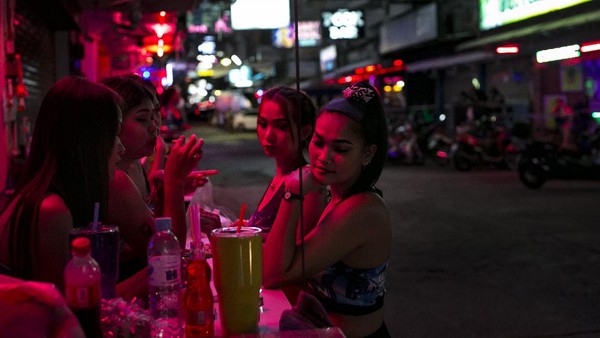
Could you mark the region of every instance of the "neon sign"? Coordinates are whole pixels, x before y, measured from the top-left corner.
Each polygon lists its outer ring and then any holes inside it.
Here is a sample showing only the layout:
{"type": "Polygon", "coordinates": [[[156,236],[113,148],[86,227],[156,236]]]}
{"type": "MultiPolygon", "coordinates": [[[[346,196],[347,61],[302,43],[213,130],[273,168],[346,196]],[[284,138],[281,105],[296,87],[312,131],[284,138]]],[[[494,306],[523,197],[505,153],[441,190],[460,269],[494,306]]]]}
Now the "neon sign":
{"type": "Polygon", "coordinates": [[[499,27],[508,24],[513,23],[554,11],[563,9],[587,2],[592,0],[480,0],[480,28],[483,30],[499,27]]]}
{"type": "Polygon", "coordinates": [[[362,36],[362,28],[364,25],[363,12],[358,10],[350,11],[346,9],[340,9],[335,12],[322,12],[323,26],[329,31],[329,38],[333,40],[344,39],[356,39],[362,36]]]}

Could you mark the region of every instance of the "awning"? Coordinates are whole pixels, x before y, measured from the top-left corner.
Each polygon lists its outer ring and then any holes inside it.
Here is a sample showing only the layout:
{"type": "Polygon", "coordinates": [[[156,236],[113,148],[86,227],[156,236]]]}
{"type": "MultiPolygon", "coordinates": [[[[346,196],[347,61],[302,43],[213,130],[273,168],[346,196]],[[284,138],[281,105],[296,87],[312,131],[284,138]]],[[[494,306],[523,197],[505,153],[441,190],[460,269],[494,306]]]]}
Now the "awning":
{"type": "Polygon", "coordinates": [[[466,53],[423,60],[406,64],[406,72],[416,72],[434,69],[445,68],[456,65],[484,61],[491,59],[496,55],[494,53],[485,51],[475,51],[466,53]]]}
{"type": "Polygon", "coordinates": [[[575,26],[581,25],[597,21],[600,21],[600,9],[548,22],[540,23],[502,33],[497,34],[469,41],[461,44],[456,47],[456,51],[460,51],[491,44],[523,37],[541,32],[545,32],[567,27],[572,28],[575,26]]]}
{"type": "Polygon", "coordinates": [[[373,65],[379,63],[379,59],[376,58],[372,60],[365,60],[342,66],[331,71],[331,72],[327,73],[322,76],[324,80],[334,79],[350,74],[354,74],[354,70],[357,68],[366,67],[364,66],[373,65]]]}

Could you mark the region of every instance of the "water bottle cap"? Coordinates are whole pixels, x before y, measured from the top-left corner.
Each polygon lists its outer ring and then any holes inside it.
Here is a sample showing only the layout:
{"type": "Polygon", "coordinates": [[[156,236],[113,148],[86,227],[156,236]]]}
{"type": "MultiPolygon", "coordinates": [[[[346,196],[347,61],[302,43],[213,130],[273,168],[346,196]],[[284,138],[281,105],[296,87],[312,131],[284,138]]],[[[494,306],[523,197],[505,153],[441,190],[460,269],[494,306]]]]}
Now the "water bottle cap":
{"type": "Polygon", "coordinates": [[[160,218],[155,218],[155,228],[157,232],[160,231],[166,231],[171,229],[171,218],[169,217],[158,217],[160,218]]]}
{"type": "Polygon", "coordinates": [[[75,238],[72,242],[71,251],[74,256],[81,257],[88,255],[90,252],[90,240],[86,237],[77,237],[79,238],[75,238]]]}

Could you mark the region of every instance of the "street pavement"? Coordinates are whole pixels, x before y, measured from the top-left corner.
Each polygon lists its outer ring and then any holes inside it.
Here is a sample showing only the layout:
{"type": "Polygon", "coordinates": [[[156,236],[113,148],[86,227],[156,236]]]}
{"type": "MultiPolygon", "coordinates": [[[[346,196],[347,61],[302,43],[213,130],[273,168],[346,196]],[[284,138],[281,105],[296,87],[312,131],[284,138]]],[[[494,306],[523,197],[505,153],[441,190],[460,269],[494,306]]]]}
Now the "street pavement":
{"type": "MultiPolygon", "coordinates": [[[[428,166],[386,166],[378,185],[382,189],[391,214],[393,230],[393,247],[387,281],[386,322],[394,337],[600,337],[600,181],[549,181],[538,191],[529,190],[520,183],[515,172],[484,169],[463,173],[448,167],[428,166]]],[[[215,202],[234,216],[242,203],[248,203],[248,216],[256,206],[274,171],[273,162],[264,156],[254,133],[232,133],[203,125],[191,129],[207,141],[200,168],[218,168],[222,173],[212,178],[215,202]]]]}

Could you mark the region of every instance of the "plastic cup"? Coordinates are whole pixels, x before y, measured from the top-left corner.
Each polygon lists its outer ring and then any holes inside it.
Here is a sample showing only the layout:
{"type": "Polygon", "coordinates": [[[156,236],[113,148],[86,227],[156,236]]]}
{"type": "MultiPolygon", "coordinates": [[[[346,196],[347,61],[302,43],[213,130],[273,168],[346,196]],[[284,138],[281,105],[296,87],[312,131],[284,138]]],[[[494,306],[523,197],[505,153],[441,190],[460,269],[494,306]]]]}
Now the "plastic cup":
{"type": "Polygon", "coordinates": [[[103,225],[97,229],[93,229],[89,227],[73,228],[70,233],[70,243],[74,238],[81,237],[86,237],[90,239],[91,253],[92,257],[97,261],[100,266],[101,272],[101,280],[102,298],[107,299],[115,298],[116,294],[116,286],[118,278],[119,268],[119,229],[115,226],[103,225]]]}
{"type": "Polygon", "coordinates": [[[222,327],[227,335],[248,334],[257,333],[259,312],[259,293],[262,283],[262,242],[261,229],[254,227],[243,227],[238,234],[236,227],[214,229],[211,234],[211,244],[213,256],[213,268],[214,284],[218,294],[219,314],[222,327]]]}

